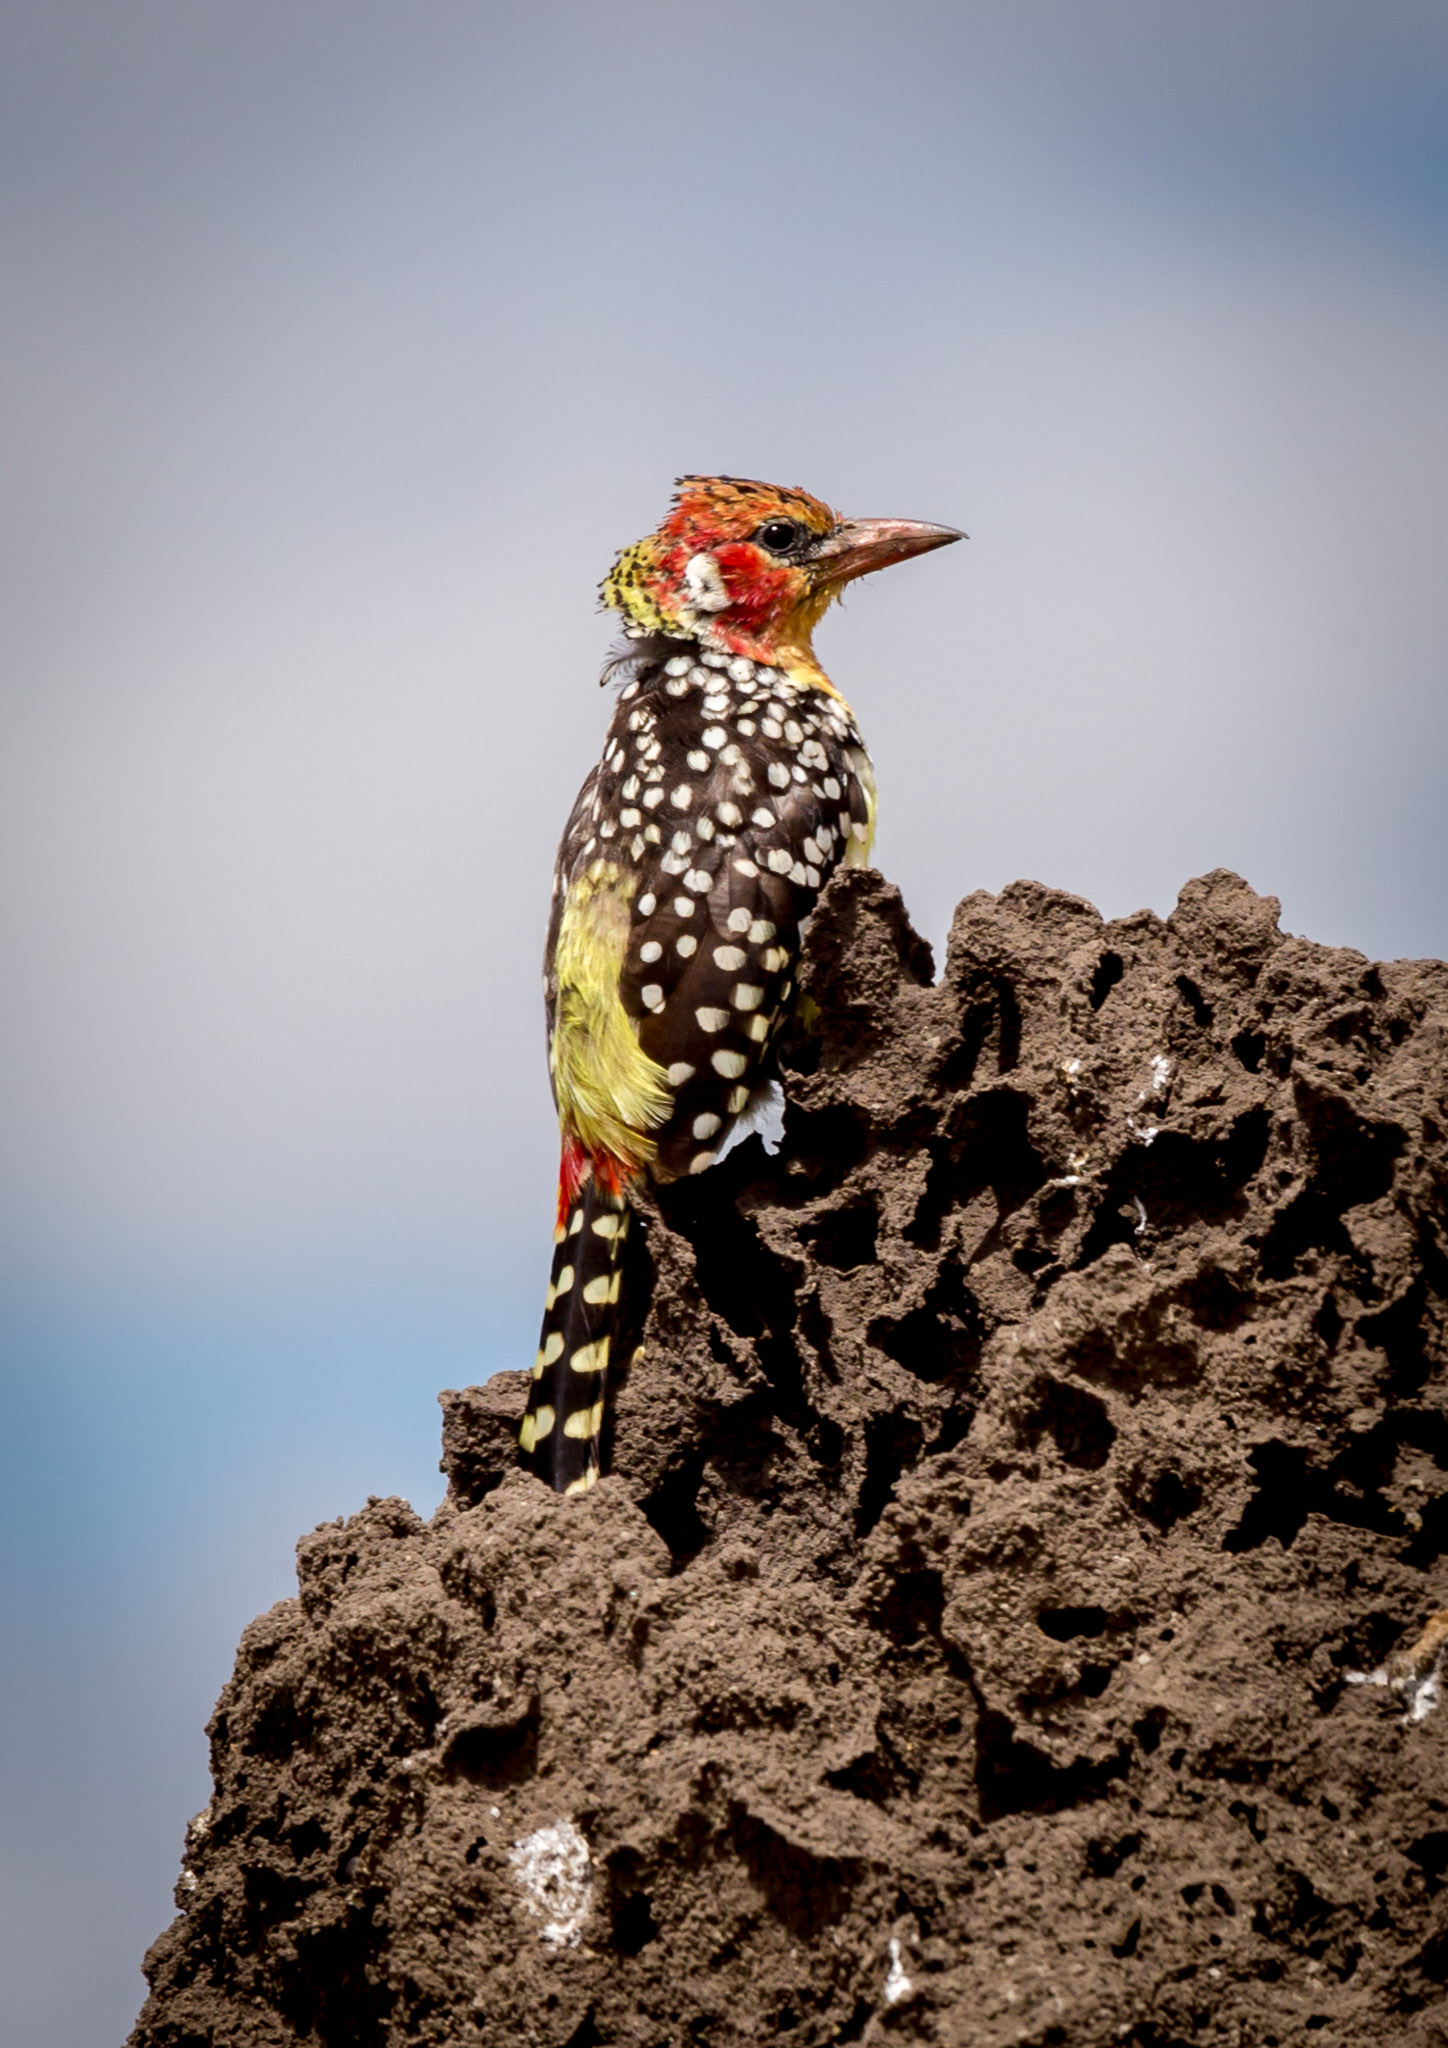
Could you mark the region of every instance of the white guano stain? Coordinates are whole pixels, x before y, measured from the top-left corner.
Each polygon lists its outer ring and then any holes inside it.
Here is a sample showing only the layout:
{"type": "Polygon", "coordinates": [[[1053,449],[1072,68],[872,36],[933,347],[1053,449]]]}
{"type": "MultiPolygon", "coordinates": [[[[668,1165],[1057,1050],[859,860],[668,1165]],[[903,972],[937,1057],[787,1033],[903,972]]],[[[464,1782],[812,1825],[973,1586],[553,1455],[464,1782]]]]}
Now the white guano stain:
{"type": "Polygon", "coordinates": [[[1426,1672],[1393,1673],[1384,1665],[1370,1672],[1350,1670],[1344,1674],[1347,1684],[1381,1686],[1392,1691],[1404,1702],[1403,1725],[1419,1724],[1440,1706],[1442,1698],[1441,1663],[1436,1663],[1426,1672]]]}
{"type": "Polygon", "coordinates": [[[902,2002],[913,1994],[914,1987],[903,1967],[902,1947],[899,1938],[891,1936],[888,1943],[889,1965],[883,1989],[884,2001],[888,2007],[902,2002]]]}
{"type": "Polygon", "coordinates": [[[587,1841],[572,1820],[565,1817],[514,1843],[508,1857],[530,1916],[544,1919],[540,1938],[552,1949],[577,1946],[592,1905],[591,1859],[587,1841]]]}
{"type": "Polygon", "coordinates": [[[1173,1064],[1169,1056],[1162,1054],[1152,1056],[1150,1063],[1151,1078],[1148,1086],[1139,1093],[1138,1101],[1144,1103],[1162,1097],[1166,1094],[1173,1072],[1173,1064]]]}

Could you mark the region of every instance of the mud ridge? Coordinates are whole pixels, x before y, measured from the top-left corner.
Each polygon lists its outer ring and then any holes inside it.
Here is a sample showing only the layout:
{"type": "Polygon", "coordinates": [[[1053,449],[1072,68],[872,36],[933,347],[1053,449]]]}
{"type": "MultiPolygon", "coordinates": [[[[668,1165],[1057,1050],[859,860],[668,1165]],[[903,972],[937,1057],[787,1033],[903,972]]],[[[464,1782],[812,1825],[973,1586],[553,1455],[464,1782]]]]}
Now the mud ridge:
{"type": "Polygon", "coordinates": [[[429,1524],[390,1499],[301,1540],[297,1594],[248,1627],[211,1727],[215,1796],[188,1833],[174,1922],[146,1959],[152,1991],[131,2048],[462,2048],[467,2042],[585,2048],[906,2042],[990,2048],[1308,2048],[1448,2044],[1448,1714],[1410,1721],[1390,1690],[1354,1684],[1447,1604],[1448,966],[1369,960],[1281,934],[1275,904],[1222,870],[1187,885],[1174,914],[1104,922],[1087,902],[1025,882],[960,904],[940,980],[895,891],[869,871],[838,875],[814,917],[804,983],[813,1030],[785,1048],[788,1118],[777,1156],[752,1138],[705,1179],[664,1191],[635,1252],[655,1292],[641,1348],[614,1405],[610,1475],[585,1501],[559,1501],[512,1463],[522,1374],[442,1397],[448,1497],[429,1524]]]}

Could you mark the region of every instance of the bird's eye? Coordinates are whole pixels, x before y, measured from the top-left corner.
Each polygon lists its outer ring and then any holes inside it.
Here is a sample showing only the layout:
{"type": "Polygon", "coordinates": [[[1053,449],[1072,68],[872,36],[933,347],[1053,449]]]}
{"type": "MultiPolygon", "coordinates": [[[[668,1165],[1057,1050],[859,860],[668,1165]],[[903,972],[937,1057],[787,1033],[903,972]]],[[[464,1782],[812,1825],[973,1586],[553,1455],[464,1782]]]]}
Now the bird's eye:
{"type": "Polygon", "coordinates": [[[767,522],[759,528],[754,536],[755,541],[773,553],[783,554],[796,547],[804,537],[803,529],[797,522],[785,519],[775,519],[767,522]]]}

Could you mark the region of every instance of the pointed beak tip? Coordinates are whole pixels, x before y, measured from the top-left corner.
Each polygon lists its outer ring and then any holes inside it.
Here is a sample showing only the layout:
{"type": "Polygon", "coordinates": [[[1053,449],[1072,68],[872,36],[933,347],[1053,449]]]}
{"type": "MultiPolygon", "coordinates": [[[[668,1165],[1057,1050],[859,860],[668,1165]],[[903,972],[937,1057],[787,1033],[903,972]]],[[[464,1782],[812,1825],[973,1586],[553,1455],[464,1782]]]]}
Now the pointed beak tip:
{"type": "Polygon", "coordinates": [[[901,520],[853,520],[843,523],[833,543],[821,552],[836,566],[839,581],[846,581],[969,537],[961,530],[929,522],[901,520]]]}

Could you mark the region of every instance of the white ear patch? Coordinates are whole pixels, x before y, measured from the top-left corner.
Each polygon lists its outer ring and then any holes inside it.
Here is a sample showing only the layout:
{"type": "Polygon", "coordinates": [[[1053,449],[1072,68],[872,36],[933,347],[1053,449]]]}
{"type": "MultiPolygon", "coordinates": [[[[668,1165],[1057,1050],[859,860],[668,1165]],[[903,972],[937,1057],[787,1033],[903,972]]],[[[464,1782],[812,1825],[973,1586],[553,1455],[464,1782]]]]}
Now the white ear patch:
{"type": "Polygon", "coordinates": [[[710,552],[700,552],[691,557],[684,568],[684,579],[694,612],[717,613],[726,610],[732,601],[726,587],[716,558],[710,552]]]}

